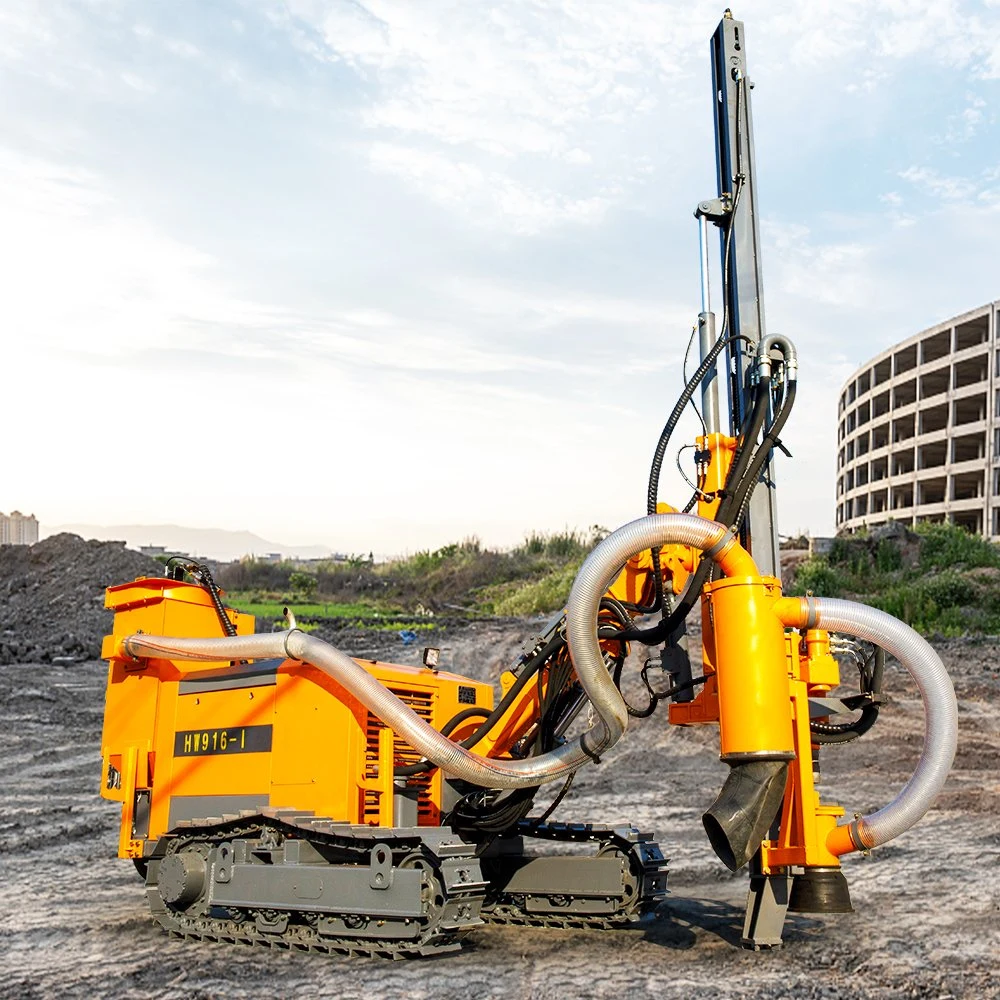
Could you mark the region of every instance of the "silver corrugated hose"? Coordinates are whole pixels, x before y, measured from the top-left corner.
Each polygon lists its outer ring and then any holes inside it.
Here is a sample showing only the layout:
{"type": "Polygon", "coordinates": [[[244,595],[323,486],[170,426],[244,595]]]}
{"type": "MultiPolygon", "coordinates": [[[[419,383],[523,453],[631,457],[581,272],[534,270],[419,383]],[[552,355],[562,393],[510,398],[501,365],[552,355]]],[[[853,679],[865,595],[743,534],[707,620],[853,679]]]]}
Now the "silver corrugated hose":
{"type": "Polygon", "coordinates": [[[953,685],[943,663],[931,646],[910,627],[882,611],[852,602],[838,599],[813,598],[818,617],[816,628],[845,633],[877,644],[899,660],[918,685],[924,708],[924,745],[914,773],[900,792],[888,805],[849,824],[852,839],[858,848],[876,847],[893,839],[919,821],[943,786],[953,761],[957,744],[957,705],[953,685]]]}
{"type": "MultiPolygon", "coordinates": [[[[623,526],[605,538],[586,559],[574,583],[567,608],[567,638],[573,663],[581,685],[596,710],[596,724],[579,738],[540,756],[518,761],[490,759],[468,751],[435,730],[349,656],[326,643],[297,630],[261,635],[213,639],[131,635],[121,645],[128,656],[211,661],[287,657],[312,664],[345,688],[415,750],[449,774],[481,786],[504,789],[535,786],[564,776],[613,746],[625,730],[628,716],[625,705],[609,674],[598,640],[597,623],[600,601],[625,562],[634,555],[652,547],[676,542],[708,550],[726,534],[723,525],[693,515],[662,514],[644,517],[623,526]]],[[[721,558],[726,547],[713,557],[721,558]]]]}

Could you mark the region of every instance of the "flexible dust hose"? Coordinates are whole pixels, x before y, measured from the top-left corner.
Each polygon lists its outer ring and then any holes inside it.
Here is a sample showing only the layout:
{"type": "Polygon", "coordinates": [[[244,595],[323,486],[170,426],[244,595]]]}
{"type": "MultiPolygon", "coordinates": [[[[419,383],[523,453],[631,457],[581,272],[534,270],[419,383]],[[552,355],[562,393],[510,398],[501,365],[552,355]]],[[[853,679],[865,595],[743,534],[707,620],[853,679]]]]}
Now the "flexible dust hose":
{"type": "Polygon", "coordinates": [[[133,635],[122,641],[123,651],[129,656],[210,661],[259,658],[290,658],[307,663],[324,673],[359,701],[419,753],[451,775],[484,787],[503,789],[531,787],[562,777],[591,759],[578,740],[541,756],[518,761],[495,760],[472,753],[433,728],[352,658],[321,640],[295,629],[271,634],[221,639],[195,639],[133,635]]]}
{"type": "MultiPolygon", "coordinates": [[[[905,786],[889,804],[834,830],[828,843],[833,854],[843,854],[853,849],[864,850],[885,844],[907,830],[920,820],[944,785],[955,755],[957,742],[957,704],[952,682],[940,658],[930,645],[911,628],[883,611],[845,600],[821,598],[786,599],[789,605],[799,605],[801,613],[808,618],[810,604],[815,616],[815,625],[810,621],[808,626],[847,634],[872,642],[899,660],[917,684],[924,707],[924,745],[915,770],[905,786]]],[[[799,624],[782,615],[786,625],[799,624]]]]}
{"type": "Polygon", "coordinates": [[[625,704],[608,671],[598,639],[597,621],[601,598],[627,559],[655,545],[674,543],[696,546],[721,563],[724,571],[755,574],[754,562],[732,542],[728,531],[718,523],[692,515],[666,514],[644,517],[623,526],[604,539],[588,556],[574,583],[567,608],[567,638],[576,674],[596,713],[596,724],[575,740],[542,755],[520,760],[497,760],[474,754],[434,729],[348,655],[297,629],[277,633],[212,639],[133,635],[121,640],[120,651],[126,657],[214,661],[286,657],[313,665],[350,693],[415,750],[451,775],[484,787],[503,789],[531,787],[563,777],[612,747],[625,731],[628,716],[625,704]]]}

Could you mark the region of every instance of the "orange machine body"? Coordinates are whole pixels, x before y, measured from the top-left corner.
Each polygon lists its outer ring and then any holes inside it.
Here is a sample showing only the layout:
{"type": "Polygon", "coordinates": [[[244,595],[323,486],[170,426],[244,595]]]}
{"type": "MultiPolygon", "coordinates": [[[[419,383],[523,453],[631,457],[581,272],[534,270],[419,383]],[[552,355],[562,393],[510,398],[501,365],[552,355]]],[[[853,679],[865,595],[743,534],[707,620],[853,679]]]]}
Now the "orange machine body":
{"type": "MultiPolygon", "coordinates": [[[[132,661],[114,656],[120,637],[138,632],[208,637],[221,635],[220,622],[205,590],[193,585],[158,579],[143,579],[108,590],[107,605],[115,611],[114,634],[105,640],[105,656],[110,659],[102,748],[103,768],[102,796],[123,804],[119,855],[137,858],[149,853],[158,837],[184,820],[270,807],[308,811],[346,823],[393,826],[396,798],[416,799],[417,825],[439,825],[442,802],[442,777],[439,769],[407,780],[405,788],[393,783],[394,764],[414,763],[420,757],[338,684],[314,667],[292,660],[210,664],[152,659],[132,661]]],[[[364,668],[438,730],[463,708],[493,708],[493,686],[441,671],[358,660],[364,668]]],[[[252,617],[229,612],[239,634],[253,633],[252,617]]],[[[455,740],[468,736],[482,719],[471,719],[453,732],[455,740]]]]}

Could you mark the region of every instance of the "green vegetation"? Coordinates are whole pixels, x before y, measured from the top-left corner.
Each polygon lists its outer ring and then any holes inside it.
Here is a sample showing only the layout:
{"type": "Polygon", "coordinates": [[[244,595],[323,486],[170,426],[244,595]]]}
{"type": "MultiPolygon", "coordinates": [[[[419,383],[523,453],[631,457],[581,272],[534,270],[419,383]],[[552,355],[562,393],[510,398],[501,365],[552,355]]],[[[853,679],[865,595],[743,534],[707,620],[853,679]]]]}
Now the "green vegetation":
{"type": "Polygon", "coordinates": [[[510,587],[487,588],[483,596],[484,602],[496,614],[506,616],[525,616],[556,611],[565,605],[571,588],[582,559],[574,559],[561,567],[554,569],[539,579],[510,587]]]}
{"type": "MultiPolygon", "coordinates": [[[[281,622],[283,607],[290,606],[298,622],[307,627],[326,621],[371,629],[423,631],[433,629],[436,617],[463,615],[524,616],[553,613],[563,608],[582,560],[606,532],[596,526],[587,533],[569,530],[552,534],[530,533],[518,547],[503,551],[486,548],[475,537],[378,565],[368,558],[303,564],[246,561],[221,568],[216,578],[227,591],[227,602],[265,622],[281,622]]],[[[926,634],[1000,633],[1000,550],[981,537],[944,523],[920,525],[914,533],[897,524],[835,541],[829,555],[800,562],[786,593],[849,598],[879,607],[926,634]]]]}
{"type": "Polygon", "coordinates": [[[379,617],[379,612],[370,605],[361,603],[323,602],[302,603],[296,600],[292,594],[286,597],[276,596],[268,600],[256,594],[243,592],[227,592],[225,599],[226,603],[254,616],[262,618],[282,619],[284,607],[290,607],[297,617],[310,618],[356,618],[363,619],[379,617]]]}
{"type": "Polygon", "coordinates": [[[291,607],[299,621],[334,618],[355,620],[369,628],[428,628],[428,619],[441,614],[471,613],[519,616],[556,611],[564,605],[576,573],[585,556],[607,532],[596,525],[587,533],[571,530],[549,534],[533,532],[516,548],[505,551],[487,549],[475,537],[378,565],[369,559],[353,558],[344,562],[329,561],[309,564],[247,560],[221,568],[216,579],[227,592],[228,603],[263,620],[281,620],[283,606],[291,607]]]}
{"type": "Polygon", "coordinates": [[[1000,550],[987,540],[952,524],[920,524],[913,533],[894,525],[894,530],[837,539],[827,557],[813,557],[800,564],[788,593],[800,595],[810,591],[818,596],[841,597],[865,602],[896,616],[924,634],[959,635],[969,633],[1000,634],[1000,550]]]}

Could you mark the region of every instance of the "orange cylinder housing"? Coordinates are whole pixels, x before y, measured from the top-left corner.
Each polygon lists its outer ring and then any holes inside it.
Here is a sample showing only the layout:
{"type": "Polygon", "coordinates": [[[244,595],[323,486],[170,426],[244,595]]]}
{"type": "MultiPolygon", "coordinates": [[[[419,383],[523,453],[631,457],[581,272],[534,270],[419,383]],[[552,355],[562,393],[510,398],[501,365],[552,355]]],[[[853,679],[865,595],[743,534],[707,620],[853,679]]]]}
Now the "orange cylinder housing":
{"type": "Polygon", "coordinates": [[[738,577],[723,579],[706,585],[705,593],[714,639],[714,660],[718,686],[721,759],[729,763],[751,760],[789,760],[795,757],[789,682],[784,627],[774,611],[774,603],[780,596],[780,585],[775,578],[738,577]]]}

